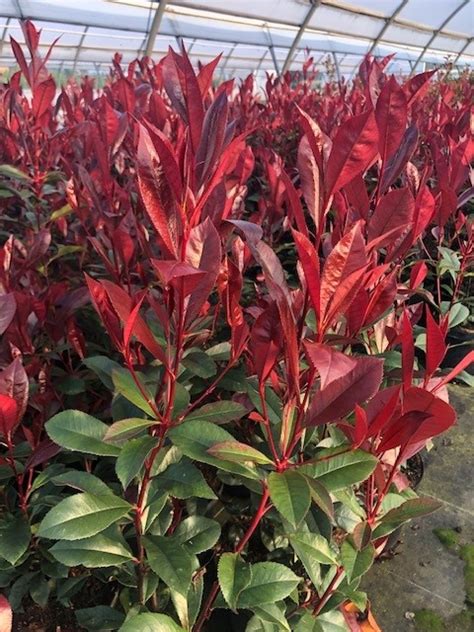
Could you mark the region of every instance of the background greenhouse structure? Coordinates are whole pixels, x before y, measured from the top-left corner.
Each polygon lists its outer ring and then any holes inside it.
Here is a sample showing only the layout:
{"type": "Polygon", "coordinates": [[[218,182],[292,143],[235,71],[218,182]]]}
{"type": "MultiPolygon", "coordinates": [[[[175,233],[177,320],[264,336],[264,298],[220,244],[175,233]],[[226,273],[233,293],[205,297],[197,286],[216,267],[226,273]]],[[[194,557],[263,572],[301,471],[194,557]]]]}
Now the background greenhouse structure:
{"type": "Polygon", "coordinates": [[[0,0],[0,68],[15,64],[8,44],[10,35],[22,43],[18,19],[29,18],[43,31],[41,44],[45,48],[59,37],[50,67],[59,71],[95,74],[105,73],[114,51],[121,51],[124,64],[146,53],[158,59],[168,48],[183,43],[194,60],[208,61],[221,52],[220,77],[244,77],[252,71],[262,80],[266,72],[277,73],[300,68],[309,51],[323,73],[328,53],[339,76],[352,77],[367,52],[379,57],[395,53],[389,72],[409,74],[451,62],[455,68],[461,68],[473,62],[473,0],[225,0],[86,0],[76,3],[65,0],[0,0]]]}

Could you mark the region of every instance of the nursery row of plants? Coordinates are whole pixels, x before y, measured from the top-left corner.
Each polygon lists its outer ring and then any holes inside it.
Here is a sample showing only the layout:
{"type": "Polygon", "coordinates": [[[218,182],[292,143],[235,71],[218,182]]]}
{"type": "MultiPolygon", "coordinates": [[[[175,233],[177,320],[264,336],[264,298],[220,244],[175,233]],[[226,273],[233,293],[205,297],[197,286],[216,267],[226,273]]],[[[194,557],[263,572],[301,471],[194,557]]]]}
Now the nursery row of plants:
{"type": "Polygon", "coordinates": [[[22,23],[26,46],[10,41],[19,69],[0,88],[0,492],[0,591],[5,622],[13,612],[19,631],[38,621],[48,630],[193,631],[330,632],[379,630],[359,583],[401,524],[438,509],[439,501],[417,495],[410,477],[413,458],[457,421],[445,387],[455,378],[469,383],[473,353],[463,354],[454,334],[471,326],[469,294],[474,250],[472,203],[471,75],[453,78],[430,71],[402,80],[384,72],[391,59],[365,59],[355,80],[319,82],[310,58],[300,73],[270,78],[261,90],[250,76],[240,84],[212,79],[220,58],[194,69],[185,51],[171,51],[156,63],[146,57],[123,68],[117,54],[103,91],[87,76],[57,87],[38,51],[40,34],[30,22],[22,23]]]}

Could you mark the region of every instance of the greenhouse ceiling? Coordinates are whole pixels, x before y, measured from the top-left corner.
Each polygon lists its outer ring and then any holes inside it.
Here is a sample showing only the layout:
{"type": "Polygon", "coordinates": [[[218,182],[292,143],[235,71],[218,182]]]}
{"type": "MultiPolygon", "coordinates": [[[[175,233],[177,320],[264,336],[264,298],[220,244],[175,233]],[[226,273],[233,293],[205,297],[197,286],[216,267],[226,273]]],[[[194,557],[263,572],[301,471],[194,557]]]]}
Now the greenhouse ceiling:
{"type": "Polygon", "coordinates": [[[390,67],[391,72],[409,73],[449,62],[461,69],[474,61],[474,0],[160,0],[83,0],[77,4],[68,0],[0,0],[0,67],[15,65],[9,44],[10,36],[21,42],[23,38],[18,19],[29,18],[41,29],[44,51],[58,37],[50,66],[82,73],[100,73],[105,71],[114,53],[120,51],[124,64],[146,53],[157,59],[171,46],[185,45],[193,60],[206,62],[222,52],[221,77],[244,77],[251,71],[264,78],[265,73],[299,69],[309,53],[321,69],[329,54],[336,72],[341,76],[352,76],[366,52],[381,56],[396,53],[390,67]]]}

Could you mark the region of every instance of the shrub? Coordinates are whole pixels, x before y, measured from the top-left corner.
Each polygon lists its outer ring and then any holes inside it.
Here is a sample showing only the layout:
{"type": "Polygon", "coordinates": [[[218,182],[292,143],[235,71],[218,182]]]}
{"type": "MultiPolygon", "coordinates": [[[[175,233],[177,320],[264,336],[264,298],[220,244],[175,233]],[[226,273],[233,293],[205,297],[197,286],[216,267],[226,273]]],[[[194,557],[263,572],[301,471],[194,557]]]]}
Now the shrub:
{"type": "Polygon", "coordinates": [[[26,594],[44,606],[50,596],[69,606],[82,588],[102,585],[103,604],[76,611],[78,623],[89,629],[215,630],[218,609],[249,613],[247,631],[357,628],[348,602],[364,612],[368,603],[359,583],[395,529],[407,521],[437,509],[438,501],[416,495],[403,471],[405,462],[456,421],[447,399],[446,384],[473,362],[470,354],[448,373],[438,371],[446,352],[448,326],[461,320],[458,298],[472,258],[472,231],[468,218],[456,208],[469,200],[468,99],[453,97],[454,125],[434,115],[428,125],[420,112],[423,102],[438,104],[444,89],[426,96],[431,73],[399,83],[382,72],[386,61],[365,60],[356,83],[312,91],[307,73],[293,89],[288,77],[267,83],[267,102],[260,108],[246,80],[236,98],[229,82],[213,87],[211,78],[218,59],[195,72],[185,51],[171,52],[157,64],[142,59],[123,71],[117,57],[104,93],[94,96],[90,80],[66,86],[57,97],[43,62],[36,61],[38,34],[29,22],[24,25],[32,61],[29,65],[13,42],[21,73],[32,89],[32,102],[21,95],[20,73],[3,90],[2,131],[6,139],[2,208],[6,217],[25,214],[25,235],[12,235],[3,244],[2,355],[9,363],[0,376],[0,422],[4,508],[0,530],[1,575],[14,611],[26,594]],[[279,157],[272,148],[275,126],[261,126],[256,113],[284,121],[280,132],[295,151],[279,157]],[[108,337],[98,333],[98,322],[85,302],[86,291],[108,337]],[[41,152],[50,135],[62,141],[44,157],[41,152]],[[415,327],[424,332],[422,357],[415,349],[415,327]],[[445,269],[454,283],[445,289],[440,280],[445,269]],[[52,235],[65,241],[52,255],[52,235]],[[37,159],[20,147],[36,146],[37,159]],[[432,274],[418,255],[426,251],[432,274]],[[438,292],[423,287],[432,278],[438,292]]]}

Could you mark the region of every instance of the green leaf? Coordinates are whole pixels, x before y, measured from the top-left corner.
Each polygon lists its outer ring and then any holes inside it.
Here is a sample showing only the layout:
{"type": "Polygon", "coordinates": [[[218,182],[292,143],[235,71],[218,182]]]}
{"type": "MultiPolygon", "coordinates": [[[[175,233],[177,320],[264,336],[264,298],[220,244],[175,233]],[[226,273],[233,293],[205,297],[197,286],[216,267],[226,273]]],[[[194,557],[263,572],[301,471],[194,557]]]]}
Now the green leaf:
{"type": "Polygon", "coordinates": [[[271,562],[262,562],[251,565],[251,580],[249,585],[242,590],[238,599],[238,605],[242,608],[251,608],[258,605],[270,603],[284,599],[296,588],[300,580],[291,570],[282,564],[271,562]]]}
{"type": "Polygon", "coordinates": [[[186,548],[182,546],[176,541],[168,537],[159,536],[145,538],[145,546],[150,567],[169,588],[178,592],[183,595],[186,595],[191,583],[193,573],[196,569],[198,565],[197,558],[188,552],[186,548]]]}
{"type": "Polygon", "coordinates": [[[73,210],[74,210],[70,204],[66,204],[52,213],[50,217],[50,221],[54,221],[58,219],[66,216],[73,212],[73,210]]]}
{"type": "Polygon", "coordinates": [[[197,554],[212,548],[219,538],[221,532],[221,528],[218,522],[202,516],[198,516],[194,515],[187,518],[180,523],[172,537],[182,546],[183,546],[191,553],[197,554]]]}
{"type": "Polygon", "coordinates": [[[260,480],[260,477],[256,469],[248,466],[218,459],[208,453],[209,448],[218,443],[229,441],[234,441],[234,437],[222,428],[206,421],[198,420],[191,421],[187,420],[181,424],[171,429],[168,435],[173,443],[180,449],[182,453],[192,459],[212,465],[220,469],[239,475],[256,480],[260,480]]]}
{"type": "Polygon", "coordinates": [[[201,472],[188,460],[182,460],[181,462],[172,464],[161,474],[157,478],[161,489],[168,492],[172,496],[179,499],[187,499],[193,497],[211,499],[215,499],[216,496],[205,480],[201,472]]]}
{"type": "Polygon", "coordinates": [[[121,369],[120,365],[106,356],[93,356],[83,360],[83,364],[87,366],[90,370],[94,372],[108,390],[113,391],[112,371],[121,369]]]}
{"type": "Polygon", "coordinates": [[[279,625],[262,620],[259,616],[255,615],[249,620],[245,629],[245,632],[280,632],[282,628],[279,625]]]}
{"type": "Polygon", "coordinates": [[[125,619],[125,615],[110,607],[102,605],[89,608],[80,609],[75,611],[76,620],[80,626],[91,632],[104,632],[112,630],[116,630],[121,626],[125,619]]]}
{"type": "Polygon", "coordinates": [[[341,547],[341,558],[346,574],[348,582],[352,582],[360,577],[368,571],[372,564],[374,559],[375,553],[374,547],[371,543],[363,549],[359,551],[348,538],[343,543],[341,547]]]}
{"type": "Polygon", "coordinates": [[[190,630],[196,620],[200,610],[202,599],[204,584],[204,578],[202,573],[195,576],[186,595],[182,595],[175,591],[171,591],[171,598],[181,624],[186,630],[190,630]]]}
{"type": "Polygon", "coordinates": [[[343,614],[338,610],[335,610],[322,614],[315,618],[310,614],[305,614],[294,628],[294,632],[349,632],[349,628],[345,621],[343,614]]]}
{"type": "Polygon", "coordinates": [[[310,490],[310,494],[313,501],[333,522],[334,518],[334,508],[333,503],[331,497],[329,493],[322,483],[318,480],[307,478],[310,490]]]}
{"type": "Polygon", "coordinates": [[[151,417],[155,417],[155,414],[148,401],[153,401],[154,398],[142,381],[138,372],[136,375],[143,391],[146,395],[146,400],[131,375],[126,369],[112,369],[112,379],[116,392],[120,394],[137,407],[151,417]]]}
{"type": "Polygon", "coordinates": [[[72,543],[68,541],[59,541],[48,550],[58,561],[67,566],[72,567],[81,565],[88,568],[96,568],[119,565],[134,559],[131,551],[123,545],[120,541],[114,540],[102,534],[99,534],[92,537],[80,540],[76,540],[72,543]]]}
{"type": "Polygon", "coordinates": [[[257,464],[268,465],[273,465],[272,460],[258,450],[249,445],[236,441],[228,441],[224,442],[218,443],[208,449],[208,454],[219,459],[240,463],[252,462],[257,464]]]}
{"type": "Polygon", "coordinates": [[[412,519],[427,515],[437,510],[442,506],[441,502],[430,497],[423,497],[421,498],[415,498],[407,500],[398,506],[388,511],[380,520],[380,524],[375,530],[373,535],[374,539],[382,537],[395,529],[402,524],[412,519]]]}
{"type": "MultiPolygon", "coordinates": [[[[330,450],[317,458],[323,458],[326,460],[321,460],[301,466],[298,471],[318,480],[330,492],[336,491],[366,480],[369,475],[373,472],[378,462],[377,458],[370,454],[361,450],[352,450],[332,457],[330,450]]],[[[331,450],[341,451],[340,447],[331,450]]]]}
{"type": "Polygon", "coordinates": [[[184,632],[184,629],[177,624],[168,616],[163,614],[147,613],[142,613],[127,620],[118,632],[184,632]]]}
{"type": "Polygon", "coordinates": [[[133,438],[139,435],[148,428],[156,424],[156,420],[133,418],[128,418],[116,422],[109,426],[104,437],[104,441],[120,445],[133,438]]]}
{"type": "Polygon", "coordinates": [[[218,580],[224,599],[232,610],[236,610],[239,597],[242,591],[250,584],[252,576],[251,566],[243,561],[241,557],[238,553],[223,553],[219,560],[218,567],[218,580]]]}
{"type": "Polygon", "coordinates": [[[31,537],[30,527],[24,516],[5,516],[0,523],[0,557],[14,566],[25,553],[28,549],[31,537]]]}
{"type": "Polygon", "coordinates": [[[275,625],[279,631],[284,630],[291,632],[288,622],[285,616],[285,602],[280,602],[278,603],[274,603],[262,604],[253,608],[254,613],[263,621],[275,625]]]}
{"type": "Polygon", "coordinates": [[[125,444],[121,450],[115,465],[116,474],[125,490],[131,482],[140,472],[146,460],[150,453],[157,444],[157,439],[153,437],[147,436],[142,438],[132,439],[125,444]]]}
{"type": "Polygon", "coordinates": [[[54,485],[61,486],[67,486],[77,490],[100,496],[113,492],[101,479],[89,473],[76,470],[70,470],[54,477],[50,480],[54,485]]]}
{"type": "Polygon", "coordinates": [[[184,357],[182,361],[183,366],[195,375],[204,379],[210,378],[216,374],[217,369],[215,361],[205,353],[201,351],[193,351],[184,357]]]}
{"type": "Polygon", "coordinates": [[[449,312],[449,328],[453,328],[463,323],[470,315],[470,311],[468,307],[460,303],[455,303],[452,307],[449,312]]]}
{"type": "Polygon", "coordinates": [[[281,473],[271,472],[268,478],[268,486],[270,493],[270,497],[275,507],[280,513],[293,527],[297,528],[305,517],[310,507],[311,501],[310,490],[306,478],[297,472],[292,470],[287,470],[281,473]]]}
{"type": "MultiPolygon", "coordinates": [[[[331,565],[337,564],[337,556],[330,546],[327,540],[322,536],[318,534],[301,532],[289,535],[290,543],[303,564],[306,568],[305,559],[314,560],[322,564],[331,565]]],[[[308,575],[310,570],[307,569],[308,575]]]]}
{"type": "Polygon", "coordinates": [[[186,416],[186,421],[197,420],[202,420],[212,422],[220,425],[232,421],[237,420],[246,414],[246,409],[241,403],[230,401],[219,401],[205,405],[186,416]]]}
{"type": "Polygon", "coordinates": [[[0,176],[9,177],[7,178],[18,180],[25,182],[30,181],[30,176],[13,166],[8,164],[2,164],[0,167],[0,176]]]}
{"type": "Polygon", "coordinates": [[[62,540],[76,540],[91,537],[104,530],[109,526],[127,515],[132,509],[131,505],[125,501],[111,494],[101,496],[97,496],[87,493],[81,493],[67,498],[51,509],[40,524],[37,536],[44,538],[62,540]]]}
{"type": "Polygon", "coordinates": [[[68,395],[77,395],[82,393],[86,391],[86,383],[83,379],[72,376],[67,376],[58,380],[55,385],[58,391],[63,394],[68,395]]]}
{"type": "Polygon", "coordinates": [[[117,456],[120,451],[117,447],[103,442],[108,426],[95,418],[81,411],[75,410],[66,410],[55,415],[47,422],[45,427],[49,437],[58,445],[68,450],[75,451],[101,456],[117,456]]]}

